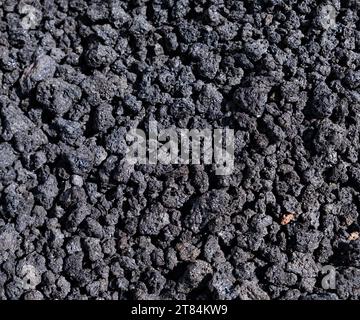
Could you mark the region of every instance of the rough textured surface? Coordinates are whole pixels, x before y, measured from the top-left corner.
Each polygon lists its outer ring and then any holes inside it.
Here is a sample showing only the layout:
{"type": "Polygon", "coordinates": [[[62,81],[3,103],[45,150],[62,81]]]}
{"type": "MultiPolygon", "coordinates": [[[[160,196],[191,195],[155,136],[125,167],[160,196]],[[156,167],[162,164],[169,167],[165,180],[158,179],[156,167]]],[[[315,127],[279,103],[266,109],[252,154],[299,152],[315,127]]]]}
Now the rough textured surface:
{"type": "Polygon", "coordinates": [[[138,0],[1,0],[0,9],[0,299],[360,299],[360,244],[359,240],[360,180],[359,150],[360,146],[360,35],[359,4],[357,0],[168,0],[160,1],[138,0]],[[126,131],[138,124],[145,126],[149,119],[156,119],[163,127],[212,128],[227,126],[236,130],[235,171],[229,176],[215,176],[214,166],[138,165],[133,168],[123,161],[126,131]],[[334,289],[324,287],[322,270],[327,264],[336,268],[336,285],[334,289]]]}

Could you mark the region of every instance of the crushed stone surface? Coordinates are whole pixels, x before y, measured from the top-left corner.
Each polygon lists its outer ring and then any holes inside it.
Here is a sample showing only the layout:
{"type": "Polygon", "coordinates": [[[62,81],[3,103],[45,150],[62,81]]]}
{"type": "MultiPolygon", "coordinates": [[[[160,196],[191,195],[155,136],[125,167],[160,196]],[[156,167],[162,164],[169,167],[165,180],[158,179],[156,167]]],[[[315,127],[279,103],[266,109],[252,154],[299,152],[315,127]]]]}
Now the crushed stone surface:
{"type": "Polygon", "coordinates": [[[0,300],[81,299],[215,299],[302,299],[308,300],[359,299],[360,267],[359,213],[360,207],[360,3],[356,0],[127,0],[0,0],[0,300]],[[130,165],[124,159],[127,131],[135,127],[145,127],[150,120],[156,120],[162,128],[231,128],[235,130],[235,168],[230,175],[218,176],[213,165],[130,165]],[[334,268],[336,277],[335,289],[322,286],[325,265],[334,268]]]}

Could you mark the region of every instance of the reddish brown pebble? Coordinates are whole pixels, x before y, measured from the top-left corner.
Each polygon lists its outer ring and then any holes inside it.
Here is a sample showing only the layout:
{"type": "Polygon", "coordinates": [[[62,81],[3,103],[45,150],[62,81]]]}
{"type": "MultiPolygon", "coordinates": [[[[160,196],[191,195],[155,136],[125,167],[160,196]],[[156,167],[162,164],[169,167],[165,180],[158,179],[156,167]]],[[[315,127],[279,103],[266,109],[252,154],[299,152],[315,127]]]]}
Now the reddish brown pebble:
{"type": "Polygon", "coordinates": [[[287,213],[285,214],[284,214],[281,221],[281,225],[286,225],[290,223],[292,221],[294,221],[295,217],[296,216],[292,213],[287,213]]]}

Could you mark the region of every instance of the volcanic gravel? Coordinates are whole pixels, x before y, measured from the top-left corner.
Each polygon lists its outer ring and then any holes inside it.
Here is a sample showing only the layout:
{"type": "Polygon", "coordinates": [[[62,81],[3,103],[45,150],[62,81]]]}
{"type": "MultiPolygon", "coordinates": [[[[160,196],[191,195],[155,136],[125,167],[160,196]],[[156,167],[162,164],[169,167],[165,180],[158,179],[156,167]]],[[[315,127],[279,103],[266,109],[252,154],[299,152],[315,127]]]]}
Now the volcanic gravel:
{"type": "Polygon", "coordinates": [[[0,299],[328,299],[360,299],[360,163],[360,37],[359,2],[355,0],[98,0],[0,0],[0,299]],[[164,128],[231,128],[235,130],[235,168],[231,175],[217,176],[213,165],[129,165],[124,158],[126,133],[137,126],[145,128],[149,120],[155,120],[164,128]],[[335,288],[323,284],[331,275],[336,279],[335,288]]]}

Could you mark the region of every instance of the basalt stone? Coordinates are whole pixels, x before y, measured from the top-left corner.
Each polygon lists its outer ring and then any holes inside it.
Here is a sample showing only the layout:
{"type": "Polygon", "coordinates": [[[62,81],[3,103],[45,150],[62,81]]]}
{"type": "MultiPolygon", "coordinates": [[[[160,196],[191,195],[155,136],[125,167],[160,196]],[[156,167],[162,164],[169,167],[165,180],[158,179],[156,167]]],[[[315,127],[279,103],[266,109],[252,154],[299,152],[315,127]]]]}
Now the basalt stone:
{"type": "MultiPolygon", "coordinates": [[[[298,1],[282,0],[254,1],[237,0],[217,1],[194,0],[160,1],[83,0],[31,1],[3,0],[0,6],[0,300],[129,300],[133,299],[182,300],[359,300],[360,244],[359,206],[360,196],[360,115],[359,5],[357,0],[298,1]],[[147,159],[150,154],[150,121],[156,122],[158,129],[178,129],[209,130],[213,139],[214,129],[234,129],[234,166],[222,176],[218,170],[226,159],[213,152],[207,163],[201,155],[199,163],[129,162],[127,151],[132,143],[127,135],[130,129],[144,130],[147,159]]],[[[223,135],[222,146],[230,142],[229,135],[223,135]]],[[[200,138],[200,149],[208,145],[200,138]]],[[[208,150],[217,149],[213,140],[208,150]]],[[[162,137],[165,145],[170,138],[162,137]]]]}

